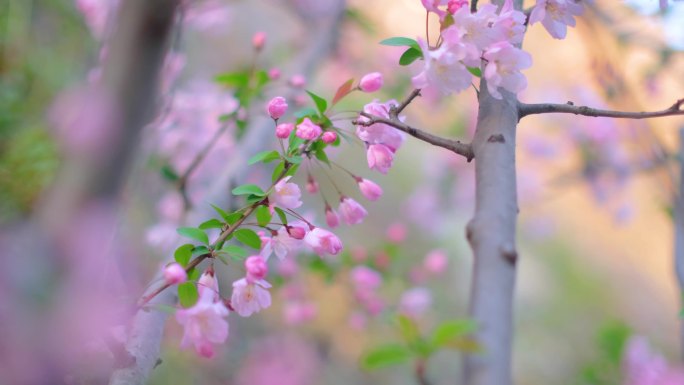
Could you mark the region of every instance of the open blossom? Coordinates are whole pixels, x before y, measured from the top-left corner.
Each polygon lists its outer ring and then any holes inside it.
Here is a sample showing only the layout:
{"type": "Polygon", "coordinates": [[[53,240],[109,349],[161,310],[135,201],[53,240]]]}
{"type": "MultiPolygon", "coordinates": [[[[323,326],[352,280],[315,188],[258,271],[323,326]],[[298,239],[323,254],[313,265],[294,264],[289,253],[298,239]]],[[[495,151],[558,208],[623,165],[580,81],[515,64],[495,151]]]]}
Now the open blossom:
{"type": "Polygon", "coordinates": [[[487,61],[483,75],[487,82],[487,88],[491,95],[497,99],[501,99],[501,94],[499,91],[499,87],[503,88],[513,93],[521,92],[527,85],[527,80],[520,70],[528,68],[532,65],[532,60],[530,54],[504,41],[490,46],[485,52],[483,56],[487,61]]]}
{"type": "Polygon", "coordinates": [[[304,238],[304,242],[315,251],[314,252],[320,256],[323,256],[327,254],[332,255],[337,255],[342,249],[342,242],[336,235],[331,232],[321,228],[317,227],[308,232],[304,238]]]}
{"type": "Polygon", "coordinates": [[[268,266],[265,260],[262,256],[258,255],[254,255],[247,258],[244,264],[246,272],[246,278],[248,282],[256,282],[261,280],[265,278],[268,272],[268,266]]]}
{"type": "Polygon", "coordinates": [[[245,277],[233,283],[233,291],[231,299],[231,305],[240,316],[247,317],[254,313],[271,306],[271,296],[268,290],[271,286],[267,281],[261,280],[253,282],[249,282],[245,277]]]}
{"type": "Polygon", "coordinates": [[[446,15],[445,11],[438,8],[440,6],[445,5],[447,4],[447,0],[421,0],[422,5],[423,5],[428,12],[432,12],[438,15],[439,15],[440,19],[444,17],[446,15]]]}
{"type": "Polygon", "coordinates": [[[382,196],[383,192],[382,188],[374,182],[367,179],[361,178],[357,178],[357,182],[360,190],[363,196],[367,199],[371,201],[376,201],[382,196]]]}
{"type": "Polygon", "coordinates": [[[200,292],[200,297],[197,303],[193,306],[187,309],[181,309],[176,312],[176,319],[184,328],[184,332],[181,344],[182,349],[193,346],[198,354],[205,357],[212,357],[214,354],[213,344],[220,344],[225,342],[228,336],[229,330],[229,326],[226,318],[230,312],[225,305],[214,296],[212,291],[205,290],[200,292]]]}
{"type": "MultiPolygon", "coordinates": [[[[397,151],[405,139],[405,135],[400,131],[388,125],[380,123],[376,123],[369,126],[358,125],[356,131],[357,136],[363,141],[370,144],[382,144],[390,148],[393,152],[397,151]]],[[[365,113],[385,118],[389,118],[389,112],[392,105],[400,104],[394,100],[390,100],[385,103],[381,103],[377,99],[372,102],[365,105],[363,109],[365,113]]],[[[361,116],[358,121],[363,122],[369,120],[365,117],[361,116]]],[[[400,115],[398,120],[404,121],[405,117],[400,115]]]]}
{"type": "Polygon", "coordinates": [[[390,148],[382,144],[373,144],[368,147],[367,152],[367,156],[368,166],[370,169],[374,169],[383,174],[387,174],[388,171],[391,167],[394,159],[394,155],[390,148]]]}
{"type": "Polygon", "coordinates": [[[420,317],[423,314],[432,306],[432,295],[428,289],[423,287],[415,287],[404,292],[400,299],[399,308],[399,312],[409,317],[416,318],[420,317]]]}
{"type": "Polygon", "coordinates": [[[367,74],[362,77],[359,83],[359,88],[361,91],[369,93],[377,91],[383,86],[383,78],[381,73],[377,72],[374,72],[367,74]]]}
{"type": "Polygon", "coordinates": [[[494,22],[493,27],[499,29],[511,44],[520,44],[522,43],[526,27],[525,26],[526,17],[524,13],[514,9],[512,0],[506,0],[498,17],[494,22]]]}
{"type": "Polygon", "coordinates": [[[288,105],[284,97],[277,96],[270,100],[267,106],[267,111],[272,119],[276,120],[283,116],[287,110],[288,105]]]}
{"type": "Polygon", "coordinates": [[[449,0],[447,6],[447,11],[451,14],[453,14],[461,8],[463,7],[467,7],[468,3],[468,0],[449,0]]]}
{"type": "Polygon", "coordinates": [[[343,221],[349,225],[353,225],[361,223],[368,213],[365,208],[353,199],[348,197],[342,197],[338,210],[343,221]]]}
{"type": "Polygon", "coordinates": [[[275,205],[281,208],[290,209],[298,208],[302,205],[300,188],[297,184],[288,182],[292,176],[287,176],[276,183],[274,190],[269,196],[269,200],[273,206],[275,205]]]}
{"type": "Polygon", "coordinates": [[[216,301],[220,298],[219,293],[218,281],[216,280],[213,269],[207,269],[199,278],[197,286],[199,295],[202,296],[206,293],[210,296],[216,301]]]}
{"type": "Polygon", "coordinates": [[[179,264],[174,262],[165,267],[163,273],[164,278],[167,283],[172,284],[177,284],[185,282],[187,279],[187,274],[184,268],[179,264]]]}
{"type": "Polygon", "coordinates": [[[462,61],[468,55],[468,51],[462,46],[445,44],[434,50],[430,50],[427,43],[423,40],[419,38],[418,42],[422,50],[424,59],[424,66],[422,72],[412,78],[413,86],[417,88],[433,88],[438,90],[443,94],[449,94],[453,92],[460,92],[471,86],[472,76],[462,61]]]}
{"type": "Polygon", "coordinates": [[[313,140],[318,138],[322,133],[321,127],[313,123],[309,118],[305,118],[299,125],[297,125],[296,135],[301,138],[307,140],[313,140]]]}
{"type": "Polygon", "coordinates": [[[270,238],[266,238],[262,243],[263,247],[260,255],[267,260],[273,252],[275,253],[278,259],[282,261],[287,256],[295,252],[300,248],[302,243],[301,240],[305,235],[306,231],[303,227],[291,224],[289,230],[284,227],[280,228],[275,235],[270,238]]]}
{"type": "Polygon", "coordinates": [[[584,8],[578,0],[537,0],[536,4],[532,10],[529,20],[530,25],[540,22],[549,33],[553,37],[557,39],[565,39],[567,32],[567,26],[575,26],[576,23],[574,17],[582,14],[584,8]]]}

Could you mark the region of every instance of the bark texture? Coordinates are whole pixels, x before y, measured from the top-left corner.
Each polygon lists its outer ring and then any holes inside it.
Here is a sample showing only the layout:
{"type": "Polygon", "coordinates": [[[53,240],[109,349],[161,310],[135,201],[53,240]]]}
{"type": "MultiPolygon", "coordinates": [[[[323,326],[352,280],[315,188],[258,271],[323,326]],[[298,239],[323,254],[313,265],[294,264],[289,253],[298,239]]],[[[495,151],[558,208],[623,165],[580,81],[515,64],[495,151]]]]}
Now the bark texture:
{"type": "MultiPolygon", "coordinates": [[[[675,240],[674,255],[674,265],[676,276],[678,281],[679,293],[682,303],[684,303],[684,127],[679,132],[679,158],[680,172],[679,181],[674,204],[674,236],[675,240]]],[[[680,348],[682,352],[681,360],[684,360],[684,320],[680,318],[680,348]]]]}

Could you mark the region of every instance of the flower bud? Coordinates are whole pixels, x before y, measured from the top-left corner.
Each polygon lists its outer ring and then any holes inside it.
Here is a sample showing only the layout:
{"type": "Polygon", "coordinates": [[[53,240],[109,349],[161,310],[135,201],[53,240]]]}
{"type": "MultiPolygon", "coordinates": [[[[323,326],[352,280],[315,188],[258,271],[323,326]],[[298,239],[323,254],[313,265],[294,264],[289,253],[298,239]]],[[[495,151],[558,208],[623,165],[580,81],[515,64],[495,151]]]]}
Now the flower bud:
{"type": "Polygon", "coordinates": [[[335,228],[335,227],[339,226],[339,218],[337,214],[329,207],[326,207],[325,213],[326,221],[327,225],[331,228],[335,228]]]}
{"type": "Polygon", "coordinates": [[[276,126],[276,136],[279,138],[283,139],[287,139],[290,135],[292,131],[293,129],[294,131],[294,124],[290,123],[283,123],[276,126]]]}
{"type": "Polygon", "coordinates": [[[187,279],[187,274],[184,268],[178,263],[175,262],[170,264],[164,268],[163,274],[165,281],[169,284],[179,284],[185,282],[187,279]]]}
{"type": "Polygon", "coordinates": [[[256,282],[261,280],[265,278],[268,272],[268,266],[264,258],[258,255],[249,256],[245,261],[246,277],[248,282],[256,282]]]}
{"type": "Polygon", "coordinates": [[[265,32],[258,32],[253,35],[252,41],[253,47],[254,47],[256,51],[260,51],[264,47],[266,40],[267,36],[265,32]]]}
{"type": "Polygon", "coordinates": [[[283,116],[287,110],[288,106],[286,101],[284,97],[277,96],[270,101],[267,106],[267,111],[272,119],[276,120],[283,116]]]}
{"type": "Polygon", "coordinates": [[[287,229],[288,233],[292,238],[300,240],[304,238],[306,234],[306,230],[304,228],[293,226],[288,226],[287,229]]]}
{"type": "Polygon", "coordinates": [[[306,79],[303,75],[299,74],[295,75],[293,75],[290,79],[290,85],[296,88],[302,88],[304,87],[306,83],[306,79]]]}
{"type": "Polygon", "coordinates": [[[332,131],[327,131],[322,135],[321,140],[325,143],[330,144],[334,142],[337,138],[337,136],[336,132],[332,131]]]}
{"type": "Polygon", "coordinates": [[[268,75],[271,81],[272,80],[278,80],[281,76],[281,72],[279,68],[275,67],[273,67],[268,71],[268,75]]]}
{"type": "Polygon", "coordinates": [[[311,174],[309,174],[308,177],[306,187],[307,192],[311,194],[316,194],[319,190],[319,186],[315,179],[313,178],[311,174]]]}
{"type": "Polygon", "coordinates": [[[366,74],[366,75],[361,78],[359,85],[359,89],[364,92],[370,93],[378,90],[382,87],[383,83],[383,78],[381,73],[377,72],[366,74]]]}
{"type": "Polygon", "coordinates": [[[362,178],[357,178],[357,182],[360,190],[363,196],[367,199],[371,201],[375,201],[379,199],[382,195],[383,191],[381,187],[375,183],[369,180],[362,178]]]}

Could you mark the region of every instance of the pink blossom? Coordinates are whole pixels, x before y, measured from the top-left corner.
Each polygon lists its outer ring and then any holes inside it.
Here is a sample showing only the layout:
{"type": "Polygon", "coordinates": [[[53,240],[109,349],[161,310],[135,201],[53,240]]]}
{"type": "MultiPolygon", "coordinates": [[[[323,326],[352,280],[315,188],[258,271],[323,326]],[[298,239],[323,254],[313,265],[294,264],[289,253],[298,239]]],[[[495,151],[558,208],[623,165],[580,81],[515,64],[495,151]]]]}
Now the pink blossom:
{"type": "Polygon", "coordinates": [[[295,258],[287,257],[281,260],[277,266],[277,270],[278,274],[285,278],[293,277],[295,275],[299,272],[299,265],[295,258]]]}
{"type": "Polygon", "coordinates": [[[357,202],[353,199],[348,197],[342,197],[341,202],[338,208],[339,213],[341,218],[345,223],[349,225],[353,225],[361,223],[368,214],[364,207],[357,202]]]}
{"type": "Polygon", "coordinates": [[[283,260],[287,256],[297,251],[301,246],[303,235],[302,238],[296,238],[291,236],[290,232],[297,234],[298,236],[306,232],[303,227],[294,225],[289,227],[289,231],[286,227],[282,227],[270,238],[266,238],[266,242],[262,242],[264,246],[260,254],[266,261],[270,257],[271,253],[275,253],[279,260],[283,260]]]}
{"type": "Polygon", "coordinates": [[[217,301],[209,290],[200,293],[200,297],[197,303],[190,308],[176,311],[176,319],[184,328],[184,332],[181,344],[181,348],[186,348],[192,345],[199,355],[209,358],[214,355],[214,349],[212,344],[219,344],[225,342],[228,336],[229,326],[225,318],[229,314],[229,310],[225,306],[222,301],[217,301]]]}
{"type": "Polygon", "coordinates": [[[623,371],[625,379],[622,385],[673,385],[684,384],[684,370],[680,367],[670,366],[662,356],[652,351],[647,341],[644,337],[637,336],[632,338],[628,341],[623,358],[623,371]]]}
{"type": "Polygon", "coordinates": [[[216,0],[206,0],[204,1],[196,1],[190,2],[191,6],[187,9],[183,19],[185,23],[200,31],[206,31],[221,32],[228,24],[231,14],[231,8],[222,1],[216,0]]]}
{"type": "Polygon", "coordinates": [[[371,93],[379,90],[383,85],[383,77],[381,73],[377,72],[374,72],[367,74],[362,77],[359,83],[359,89],[364,92],[371,93]]]}
{"type": "Polygon", "coordinates": [[[328,255],[337,255],[341,251],[343,246],[341,240],[336,235],[329,231],[318,227],[315,227],[305,235],[304,241],[308,246],[312,248],[314,252],[320,256],[328,255]]]}
{"type": "Polygon", "coordinates": [[[382,144],[373,144],[368,147],[367,152],[367,156],[368,166],[370,169],[374,169],[383,174],[387,174],[388,170],[392,167],[394,157],[393,153],[390,148],[382,144]]]}
{"type": "Polygon", "coordinates": [[[285,98],[281,97],[282,96],[277,96],[270,100],[267,106],[267,111],[269,115],[270,115],[272,119],[277,120],[284,115],[287,110],[288,106],[287,102],[286,102],[285,98]]]}
{"type": "Polygon", "coordinates": [[[288,139],[292,131],[295,127],[294,124],[290,123],[281,123],[276,126],[276,137],[280,138],[281,139],[288,139]]]}
{"type": "Polygon", "coordinates": [[[184,268],[179,264],[174,262],[170,264],[165,267],[163,272],[164,280],[169,284],[177,284],[185,282],[187,279],[187,274],[184,268]]]}
{"type": "Polygon", "coordinates": [[[583,10],[581,2],[574,0],[537,0],[536,4],[532,10],[529,20],[530,26],[540,21],[551,36],[557,39],[565,39],[567,32],[567,26],[575,26],[576,23],[574,17],[582,14],[583,10]]]}
{"type": "Polygon", "coordinates": [[[218,281],[216,280],[214,270],[211,268],[207,268],[203,273],[198,281],[197,287],[200,295],[201,296],[205,294],[205,292],[209,295],[216,301],[220,298],[219,294],[219,290],[218,281]]]}
{"type": "MultiPolygon", "coordinates": [[[[444,44],[440,47],[434,50],[430,50],[425,40],[419,39],[418,42],[422,49],[424,60],[424,66],[422,72],[412,78],[413,86],[417,88],[433,88],[438,90],[445,95],[454,92],[460,92],[470,87],[472,80],[472,76],[462,61],[468,53],[464,45],[450,44],[444,44]]],[[[448,35],[444,32],[445,40],[448,35]]]]}
{"type": "Polygon", "coordinates": [[[281,75],[281,72],[279,68],[275,67],[273,67],[268,71],[268,75],[271,80],[276,80],[280,79],[281,75]]]}
{"type": "MultiPolygon", "coordinates": [[[[370,144],[383,144],[389,148],[394,152],[398,150],[405,138],[404,134],[400,131],[385,124],[378,123],[368,126],[358,125],[356,131],[357,136],[362,140],[370,144]]],[[[377,100],[374,101],[365,105],[363,109],[365,113],[385,118],[389,118],[389,111],[392,105],[400,104],[394,100],[390,100],[385,103],[381,103],[377,100]]],[[[366,117],[360,116],[359,121],[363,122],[368,120],[366,117]]],[[[404,121],[405,117],[400,115],[398,120],[404,121]]]]}
{"type": "Polygon", "coordinates": [[[381,274],[375,270],[371,268],[364,265],[360,265],[351,269],[350,273],[350,277],[353,284],[356,290],[373,290],[378,289],[382,285],[383,279],[381,274]]]}
{"type": "Polygon", "coordinates": [[[415,287],[404,292],[400,299],[399,308],[399,312],[409,317],[416,318],[420,317],[423,314],[432,306],[432,296],[429,290],[423,287],[415,287]]]}
{"type": "Polygon", "coordinates": [[[447,11],[451,14],[453,14],[461,8],[463,7],[467,7],[468,5],[468,0],[449,0],[447,6],[447,11]]]}
{"type": "Polygon", "coordinates": [[[271,295],[267,289],[272,286],[264,280],[255,281],[250,283],[245,277],[241,279],[233,282],[233,292],[231,298],[231,305],[240,316],[247,317],[254,313],[271,306],[271,295]]]}
{"type": "Polygon", "coordinates": [[[425,257],[423,261],[423,268],[428,272],[437,275],[445,272],[448,266],[448,255],[442,250],[437,249],[429,252],[425,257]]]}
{"type": "Polygon", "coordinates": [[[306,189],[308,193],[313,194],[317,193],[319,190],[319,186],[317,182],[310,173],[307,179],[306,189]]]}
{"type": "Polygon", "coordinates": [[[276,183],[273,191],[269,196],[270,203],[284,209],[292,209],[300,207],[302,205],[300,188],[297,184],[288,182],[291,178],[291,176],[287,176],[276,183]]]}
{"type": "Polygon", "coordinates": [[[516,47],[505,41],[491,45],[484,53],[483,56],[487,63],[485,67],[483,76],[487,81],[487,88],[491,95],[499,100],[502,97],[498,87],[501,87],[513,93],[521,92],[527,85],[526,77],[519,71],[523,69],[528,68],[532,65],[531,56],[526,52],[516,47]]]}
{"type": "Polygon", "coordinates": [[[288,226],[287,229],[288,234],[293,238],[298,240],[302,240],[306,234],[306,229],[296,226],[288,226]]]}
{"type": "Polygon", "coordinates": [[[252,44],[254,48],[258,51],[260,51],[264,46],[265,45],[267,36],[265,32],[261,31],[256,33],[255,33],[252,38],[252,44]]]}
{"type": "Polygon", "coordinates": [[[318,310],[316,303],[300,301],[291,301],[286,303],[283,308],[284,317],[287,324],[294,325],[301,324],[313,320],[317,316],[318,310]]]}
{"type": "Polygon", "coordinates": [[[290,85],[296,88],[303,88],[306,84],[306,79],[303,75],[299,74],[296,74],[291,77],[289,81],[290,85]]]}
{"type": "Polygon", "coordinates": [[[526,27],[525,26],[526,17],[525,14],[514,9],[512,0],[506,0],[498,17],[494,22],[493,27],[499,29],[511,44],[520,44],[522,43],[526,27]]]}
{"type": "Polygon", "coordinates": [[[392,242],[396,243],[400,243],[405,240],[407,235],[407,231],[406,227],[403,223],[397,222],[388,227],[386,234],[388,239],[392,242]]]}
{"type": "Polygon", "coordinates": [[[337,138],[337,133],[333,131],[327,131],[322,135],[321,139],[324,143],[331,144],[335,142],[337,138]]]}
{"type": "Polygon", "coordinates": [[[376,201],[382,196],[383,192],[382,188],[374,182],[364,178],[356,178],[359,188],[363,196],[367,199],[371,201],[376,201]]]}
{"type": "Polygon", "coordinates": [[[422,5],[423,5],[428,12],[432,12],[436,14],[440,17],[440,19],[444,17],[447,13],[445,11],[438,8],[439,6],[447,4],[447,0],[421,0],[422,5]]]}
{"type": "Polygon", "coordinates": [[[479,53],[491,44],[505,39],[504,31],[501,26],[495,23],[499,17],[497,14],[497,6],[491,3],[481,5],[476,13],[470,13],[469,7],[462,7],[453,14],[454,24],[444,31],[443,36],[448,45],[452,47],[454,43],[458,43],[463,51],[468,53],[468,59],[465,63],[470,66],[479,66],[479,53]]]}
{"type": "Polygon", "coordinates": [[[244,264],[246,271],[246,277],[247,281],[251,283],[259,281],[264,279],[268,272],[268,266],[265,260],[262,256],[258,255],[254,255],[247,258],[244,264]]]}
{"type": "Polygon", "coordinates": [[[331,228],[335,228],[339,226],[339,218],[337,214],[331,207],[327,206],[325,209],[325,214],[326,224],[331,228]]]}
{"type": "Polygon", "coordinates": [[[318,138],[322,133],[321,127],[313,123],[309,118],[305,118],[297,127],[296,135],[301,138],[307,140],[314,140],[318,138]]]}

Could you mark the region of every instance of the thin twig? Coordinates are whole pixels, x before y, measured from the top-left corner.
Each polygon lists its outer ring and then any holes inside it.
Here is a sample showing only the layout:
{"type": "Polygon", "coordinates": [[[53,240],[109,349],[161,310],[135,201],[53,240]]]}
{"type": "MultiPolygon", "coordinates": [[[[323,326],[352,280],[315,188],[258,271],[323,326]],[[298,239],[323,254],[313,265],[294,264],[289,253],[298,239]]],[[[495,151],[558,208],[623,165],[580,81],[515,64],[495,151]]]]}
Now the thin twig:
{"type": "Polygon", "coordinates": [[[518,106],[520,118],[530,115],[536,114],[555,113],[566,113],[594,117],[604,117],[634,119],[641,119],[671,116],[684,115],[684,110],[681,108],[684,103],[684,98],[678,100],[671,106],[663,110],[647,112],[635,112],[623,111],[605,110],[593,108],[586,106],[577,106],[570,102],[563,104],[542,103],[538,104],[531,104],[519,103],[518,106]]]}
{"type": "MultiPolygon", "coordinates": [[[[397,106],[395,108],[393,105],[393,110],[395,111],[395,115],[397,115],[403,111],[416,97],[421,96],[420,92],[422,91],[419,89],[414,89],[404,101],[397,106]]],[[[392,114],[389,115],[392,116],[392,114]]]]}
{"type": "Polygon", "coordinates": [[[471,145],[467,143],[463,143],[457,140],[453,140],[441,137],[408,125],[398,120],[389,119],[362,112],[361,111],[360,115],[369,119],[364,121],[356,120],[351,123],[363,126],[370,126],[377,123],[386,124],[402,131],[420,140],[449,150],[466,158],[468,162],[472,161],[474,154],[471,145]]]}

